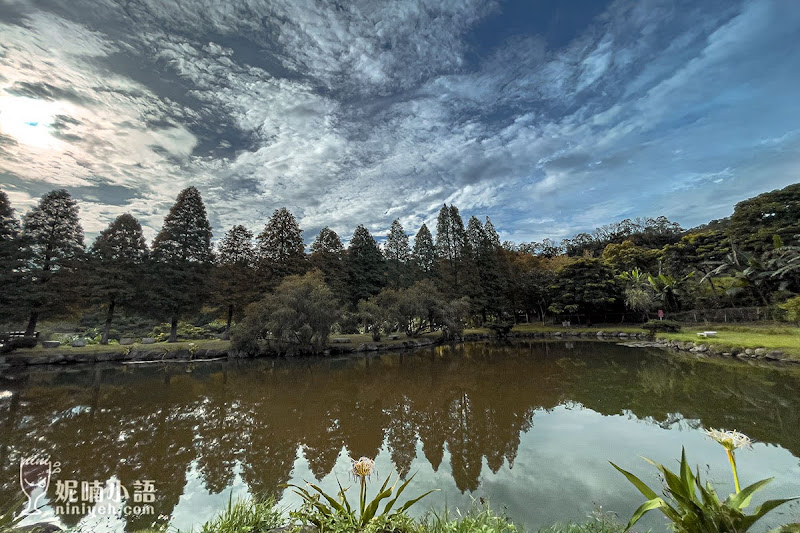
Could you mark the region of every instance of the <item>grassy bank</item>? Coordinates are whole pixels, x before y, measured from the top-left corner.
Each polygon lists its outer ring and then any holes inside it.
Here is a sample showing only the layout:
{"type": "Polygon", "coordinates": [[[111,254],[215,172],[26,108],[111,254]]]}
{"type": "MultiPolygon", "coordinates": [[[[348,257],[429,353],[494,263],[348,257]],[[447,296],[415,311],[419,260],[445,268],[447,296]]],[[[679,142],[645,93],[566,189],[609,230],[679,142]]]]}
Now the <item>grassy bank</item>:
{"type": "Polygon", "coordinates": [[[683,326],[681,333],[660,333],[657,337],[669,340],[702,343],[712,345],[722,350],[765,348],[769,351],[778,350],[794,359],[800,359],[800,328],[766,323],[749,323],[747,324],[711,324],[683,326]],[[713,337],[698,337],[697,332],[716,331],[717,335],[713,337]]]}

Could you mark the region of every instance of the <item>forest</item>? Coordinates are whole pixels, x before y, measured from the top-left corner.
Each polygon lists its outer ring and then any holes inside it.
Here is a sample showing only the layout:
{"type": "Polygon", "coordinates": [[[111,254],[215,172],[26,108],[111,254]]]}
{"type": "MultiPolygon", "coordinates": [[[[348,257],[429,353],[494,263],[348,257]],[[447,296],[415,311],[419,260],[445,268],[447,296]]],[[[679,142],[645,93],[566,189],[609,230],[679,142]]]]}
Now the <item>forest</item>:
{"type": "Polygon", "coordinates": [[[424,223],[413,236],[395,219],[387,235],[373,236],[364,224],[355,228],[346,247],[336,231],[325,226],[306,250],[303,233],[294,215],[286,208],[276,209],[257,236],[243,225],[234,225],[216,243],[200,192],[194,186],[181,191],[154,240],[148,245],[139,222],[130,214],[119,215],[87,248],[76,201],[65,189],[51,191],[19,219],[5,192],[0,193],[0,322],[7,331],[22,330],[32,339],[42,321],[71,320],[81,335],[103,345],[127,334],[149,334],[173,342],[180,338],[232,337],[236,348],[249,352],[263,351],[265,340],[280,353],[321,351],[332,334],[371,333],[375,340],[394,331],[412,336],[439,329],[446,338],[459,338],[464,328],[537,321],[570,324],[645,322],[659,311],[676,320],[710,316],[800,321],[800,183],[737,203],[730,217],[687,230],[663,216],[621,220],[565,240],[524,243],[502,242],[490,219],[472,216],[465,222],[456,205],[442,205],[433,233],[424,223]]]}

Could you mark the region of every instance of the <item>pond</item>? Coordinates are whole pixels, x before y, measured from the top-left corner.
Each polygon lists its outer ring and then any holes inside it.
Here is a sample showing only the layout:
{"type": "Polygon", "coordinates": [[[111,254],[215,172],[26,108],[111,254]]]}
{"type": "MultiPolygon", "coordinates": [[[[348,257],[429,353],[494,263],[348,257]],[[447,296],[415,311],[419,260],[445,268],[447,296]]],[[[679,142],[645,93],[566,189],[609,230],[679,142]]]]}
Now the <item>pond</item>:
{"type": "MultiPolygon", "coordinates": [[[[240,496],[271,493],[292,507],[299,500],[281,485],[312,481],[333,492],[338,479],[348,486],[350,457],[376,458],[378,478],[370,483],[371,491],[388,475],[417,475],[406,492],[410,497],[433,488],[440,489],[412,509],[468,507],[473,500],[487,501],[532,532],[552,522],[583,519],[599,506],[626,521],[643,499],[608,462],[630,469],[653,486],[660,481],[641,455],[676,468],[682,449],[724,496],[733,489],[725,451],[703,434],[703,427],[739,429],[757,440],[752,449],[737,454],[743,484],[774,475],[775,479],[760,498],[800,496],[800,369],[756,366],[738,362],[695,359],[656,349],[630,348],[595,341],[479,343],[339,359],[243,360],[197,363],[39,368],[0,382],[0,502],[20,498],[20,459],[38,454],[54,463],[39,520],[53,520],[88,531],[120,531],[146,527],[166,516],[183,531],[197,526],[240,496]],[[109,488],[114,483],[128,490],[129,501],[153,502],[126,519],[100,515],[90,502],[91,487],[109,488]],[[57,507],[58,496],[72,495],[79,505],[57,507]]],[[[794,504],[766,518],[760,529],[800,519],[800,505],[794,504]]],[[[664,520],[653,513],[644,526],[664,532],[664,520]]]]}

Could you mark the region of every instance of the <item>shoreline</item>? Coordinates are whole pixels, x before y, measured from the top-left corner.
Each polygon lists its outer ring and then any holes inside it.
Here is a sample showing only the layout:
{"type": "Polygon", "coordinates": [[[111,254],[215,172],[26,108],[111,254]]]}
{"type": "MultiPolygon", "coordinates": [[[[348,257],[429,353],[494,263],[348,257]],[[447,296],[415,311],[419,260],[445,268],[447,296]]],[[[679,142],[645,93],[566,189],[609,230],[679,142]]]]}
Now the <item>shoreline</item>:
{"type": "MultiPolygon", "coordinates": [[[[779,350],[768,350],[764,348],[730,348],[700,342],[680,341],[648,336],[645,332],[635,333],[610,329],[582,331],[574,329],[552,331],[512,331],[501,337],[489,332],[467,332],[457,342],[445,341],[442,337],[429,334],[393,342],[380,341],[351,343],[348,337],[345,342],[331,342],[324,355],[338,355],[361,354],[421,348],[421,347],[505,339],[541,339],[560,340],[581,339],[585,340],[618,341],[620,345],[636,348],[658,348],[685,353],[701,358],[710,357],[731,358],[744,361],[759,360],[771,363],[799,364],[800,360],[794,359],[779,350]]],[[[117,346],[101,349],[95,346],[90,350],[66,346],[39,351],[35,353],[14,352],[0,356],[0,373],[3,369],[34,366],[106,363],[137,364],[168,362],[176,363],[203,362],[211,360],[250,358],[269,358],[269,354],[254,356],[231,352],[228,342],[216,341],[207,344],[228,344],[220,347],[203,347],[203,342],[199,341],[200,346],[190,348],[183,346],[190,343],[176,343],[176,349],[170,349],[170,345],[129,345],[121,349],[117,346]]]]}

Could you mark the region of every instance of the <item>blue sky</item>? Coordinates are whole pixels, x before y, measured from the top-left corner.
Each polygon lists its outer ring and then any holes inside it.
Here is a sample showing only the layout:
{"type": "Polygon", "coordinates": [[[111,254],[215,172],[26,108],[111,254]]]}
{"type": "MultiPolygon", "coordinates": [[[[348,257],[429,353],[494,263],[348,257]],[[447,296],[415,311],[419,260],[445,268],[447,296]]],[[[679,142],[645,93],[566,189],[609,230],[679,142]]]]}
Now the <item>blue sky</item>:
{"type": "Polygon", "coordinates": [[[795,0],[708,1],[596,0],[487,2],[474,0],[325,2],[308,0],[41,0],[0,2],[0,185],[20,212],[30,207],[43,192],[64,186],[79,199],[86,233],[93,235],[124,211],[134,214],[153,238],[180,189],[193,184],[202,192],[217,238],[234,223],[259,230],[274,209],[286,206],[297,215],[308,242],[326,224],[346,238],[362,222],[376,235],[383,235],[396,217],[412,235],[424,221],[431,225],[442,203],[456,203],[463,215],[490,216],[503,237],[517,242],[565,237],[626,217],[665,215],[689,227],[731,214],[735,202],[800,180],[800,10],[795,0]]]}

